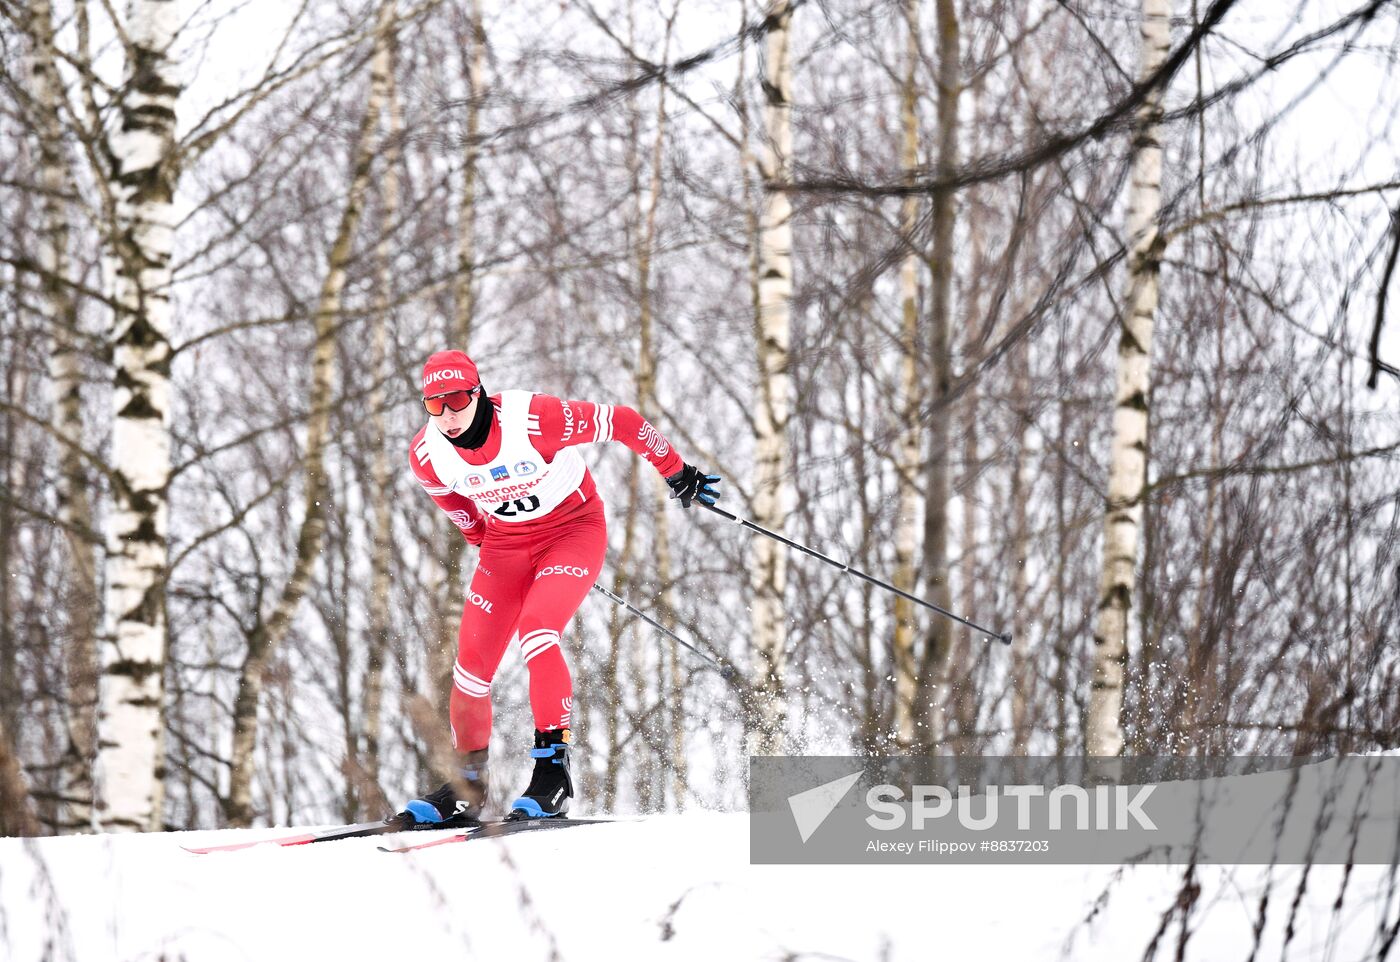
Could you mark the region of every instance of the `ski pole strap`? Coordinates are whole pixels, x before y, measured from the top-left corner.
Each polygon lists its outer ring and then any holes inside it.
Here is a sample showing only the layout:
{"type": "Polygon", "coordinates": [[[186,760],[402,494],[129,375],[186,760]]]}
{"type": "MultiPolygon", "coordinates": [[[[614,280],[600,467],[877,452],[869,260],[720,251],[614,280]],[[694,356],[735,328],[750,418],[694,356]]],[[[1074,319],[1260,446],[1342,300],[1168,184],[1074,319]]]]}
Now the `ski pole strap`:
{"type": "Polygon", "coordinates": [[[1011,633],[1000,633],[989,630],[926,600],[876,578],[854,567],[850,563],[839,561],[755,523],[716,506],[702,503],[704,507],[720,516],[775,540],[789,547],[807,554],[837,568],[893,593],[923,607],[927,608],[1007,645],[1012,643],[1011,633]]]}

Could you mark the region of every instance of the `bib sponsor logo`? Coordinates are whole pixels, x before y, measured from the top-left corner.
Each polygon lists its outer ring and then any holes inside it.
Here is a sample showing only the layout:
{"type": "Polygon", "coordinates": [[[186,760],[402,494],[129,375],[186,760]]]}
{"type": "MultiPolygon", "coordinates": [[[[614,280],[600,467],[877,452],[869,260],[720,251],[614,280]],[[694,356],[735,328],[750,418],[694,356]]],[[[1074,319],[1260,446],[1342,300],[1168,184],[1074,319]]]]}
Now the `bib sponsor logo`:
{"type": "Polygon", "coordinates": [[[503,502],[527,495],[533,489],[537,487],[540,479],[536,479],[526,483],[514,484],[503,487],[499,487],[489,493],[490,497],[503,502]]]}
{"type": "Polygon", "coordinates": [[[474,487],[482,485],[485,481],[484,475],[474,473],[469,475],[466,480],[469,486],[474,487]]]}
{"type": "Polygon", "coordinates": [[[547,576],[556,575],[566,575],[580,578],[588,576],[590,572],[588,568],[581,568],[576,566],[554,565],[543,568],[536,576],[535,581],[547,576]]]}
{"type": "Polygon", "coordinates": [[[509,475],[509,471],[507,467],[503,466],[497,466],[490,469],[490,473],[492,481],[498,481],[505,480],[509,475]]]}
{"type": "Polygon", "coordinates": [[[425,393],[430,386],[437,382],[445,380],[467,380],[463,371],[455,369],[449,369],[430,372],[424,379],[423,385],[425,393]]]}
{"type": "Polygon", "coordinates": [[[489,615],[492,611],[493,603],[474,591],[469,591],[468,596],[468,602],[479,608],[489,615]]]}
{"type": "Polygon", "coordinates": [[[526,460],[518,463],[514,466],[514,473],[518,476],[527,476],[533,474],[539,469],[535,462],[526,460]]]}

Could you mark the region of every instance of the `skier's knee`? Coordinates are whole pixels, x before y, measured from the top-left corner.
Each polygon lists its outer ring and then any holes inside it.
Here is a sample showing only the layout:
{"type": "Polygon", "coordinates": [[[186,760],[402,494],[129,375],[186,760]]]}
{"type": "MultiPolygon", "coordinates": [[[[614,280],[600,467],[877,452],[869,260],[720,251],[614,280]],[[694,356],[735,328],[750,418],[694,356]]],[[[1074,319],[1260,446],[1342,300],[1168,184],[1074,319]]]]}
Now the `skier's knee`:
{"type": "Polygon", "coordinates": [[[453,674],[454,689],[467,697],[476,698],[486,698],[490,696],[491,681],[470,672],[458,662],[454,664],[453,674]]]}

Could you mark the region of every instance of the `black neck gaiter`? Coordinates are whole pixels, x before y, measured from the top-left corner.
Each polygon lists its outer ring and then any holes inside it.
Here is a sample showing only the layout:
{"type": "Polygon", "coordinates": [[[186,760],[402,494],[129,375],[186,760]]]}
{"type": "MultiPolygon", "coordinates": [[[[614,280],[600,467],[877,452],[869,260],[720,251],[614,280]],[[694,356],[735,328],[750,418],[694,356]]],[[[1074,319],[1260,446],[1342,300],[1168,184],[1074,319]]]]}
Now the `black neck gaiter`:
{"type": "Polygon", "coordinates": [[[472,422],[458,437],[448,437],[449,442],[458,448],[471,449],[476,449],[482,446],[488,437],[494,409],[489,399],[483,391],[477,402],[477,409],[472,422]]]}

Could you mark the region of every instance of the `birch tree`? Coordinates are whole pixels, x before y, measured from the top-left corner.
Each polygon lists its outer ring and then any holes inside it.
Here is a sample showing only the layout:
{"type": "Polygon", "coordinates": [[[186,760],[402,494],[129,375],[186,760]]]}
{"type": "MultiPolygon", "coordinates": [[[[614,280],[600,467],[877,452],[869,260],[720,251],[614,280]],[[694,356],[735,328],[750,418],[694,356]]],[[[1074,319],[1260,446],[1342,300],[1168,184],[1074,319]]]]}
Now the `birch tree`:
{"type": "MultiPolygon", "coordinates": [[[[654,319],[654,279],[659,212],[663,190],[663,162],[668,130],[666,87],[660,84],[657,90],[654,137],[651,150],[649,183],[645,191],[636,190],[640,226],[636,255],[639,306],[638,315],[637,404],[644,417],[654,417],[657,409],[655,328],[654,319]]],[[[674,639],[669,640],[664,657],[658,658],[657,697],[669,704],[669,751],[660,754],[668,759],[672,794],[682,808],[687,778],[683,728],[678,721],[683,717],[683,695],[677,663],[679,654],[674,639]]],[[[674,610],[671,587],[672,571],[668,514],[656,508],[667,503],[648,498],[646,512],[651,515],[654,533],[653,564],[659,588],[659,605],[668,628],[675,629],[674,610]]],[[[673,27],[680,7],[676,4],[666,22],[661,63],[668,63],[673,27]]],[[[658,789],[658,801],[664,803],[666,792],[664,786],[658,789]]],[[[640,154],[641,143],[636,138],[633,150],[640,154]]],[[[640,468],[634,459],[629,466],[633,473],[640,468]]]]}
{"type": "Polygon", "coordinates": [[[390,331],[393,324],[393,273],[392,268],[394,229],[400,206],[400,156],[403,125],[391,45],[384,70],[386,131],[381,197],[380,239],[376,251],[376,282],[377,296],[371,338],[371,375],[375,381],[368,398],[370,435],[373,446],[368,500],[372,503],[370,544],[371,558],[370,608],[363,690],[363,738],[360,751],[361,802],[365,791],[381,792],[380,742],[385,660],[392,649],[392,560],[395,556],[393,526],[394,481],[385,412],[388,406],[385,385],[394,383],[389,366],[390,331]]]}
{"type": "MultiPolygon", "coordinates": [[[[752,509],[755,523],[781,533],[785,528],[791,488],[788,442],[790,407],[790,308],[792,296],[792,245],[791,202],[784,189],[792,173],[790,24],[792,11],[788,0],[773,0],[767,11],[768,29],[763,81],[765,138],[759,164],[766,185],[760,227],[759,303],[755,324],[758,370],[754,420],[756,470],[752,509]]],[[[753,595],[751,625],[755,662],[758,715],[751,747],[758,754],[781,754],[785,738],[786,554],[774,540],[761,537],[754,539],[750,587],[753,595]]]]}
{"type": "MultiPolygon", "coordinates": [[[[1160,85],[1147,95],[1137,110],[1132,144],[1133,160],[1127,226],[1129,253],[1126,290],[1121,318],[1107,501],[1104,517],[1102,565],[1085,744],[1090,756],[1117,756],[1125,743],[1121,717],[1129,619],[1136,576],[1136,555],[1146,484],[1150,359],[1161,257],[1159,225],[1162,155],[1160,140],[1163,95],[1160,85]]],[[[1142,0],[1140,79],[1154,74],[1166,57],[1170,41],[1170,0],[1142,0]]]]}
{"type": "Polygon", "coordinates": [[[176,101],[180,90],[170,52],[181,18],[177,0],[133,0],[126,26],[126,83],[118,106],[120,129],[110,137],[111,179],[116,201],[112,261],[115,314],[111,336],[113,350],[112,501],[106,528],[105,588],[98,760],[100,822],[109,830],[150,830],[160,827],[163,790],[163,676],[166,642],[165,582],[167,561],[168,485],[171,469],[169,432],[170,292],[174,218],[173,200],[179,171],[175,148],[176,101]]]}
{"type": "Polygon", "coordinates": [[[71,281],[70,242],[70,200],[73,180],[67,155],[61,111],[64,95],[55,50],[53,12],[50,0],[36,0],[30,10],[32,118],[38,142],[38,177],[41,194],[41,219],[38,263],[41,289],[40,308],[52,340],[49,371],[54,397],[54,429],[69,442],[61,446],[57,491],[57,519],[65,530],[69,557],[64,608],[68,618],[66,691],[68,747],[62,764],[60,826],[72,830],[92,823],[92,769],[96,747],[98,588],[92,525],[91,481],[77,443],[83,435],[82,380],[83,338],[71,281]]]}

